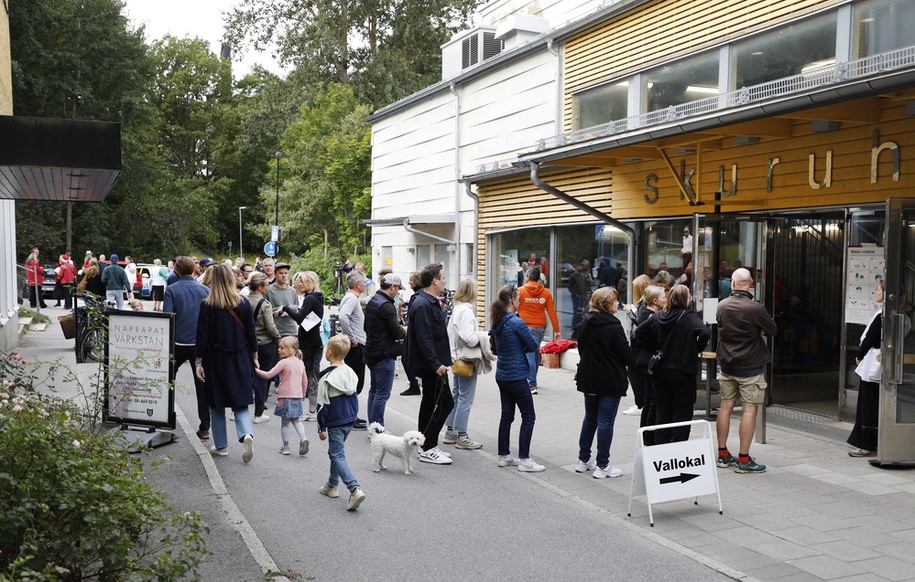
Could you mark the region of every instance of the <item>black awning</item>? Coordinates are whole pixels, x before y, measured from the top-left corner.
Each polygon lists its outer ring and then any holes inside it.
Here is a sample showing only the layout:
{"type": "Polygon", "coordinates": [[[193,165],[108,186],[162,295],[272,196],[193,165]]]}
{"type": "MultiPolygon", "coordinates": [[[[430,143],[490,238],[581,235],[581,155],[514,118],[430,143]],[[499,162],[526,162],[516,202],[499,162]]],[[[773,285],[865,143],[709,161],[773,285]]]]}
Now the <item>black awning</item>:
{"type": "Polygon", "coordinates": [[[0,199],[98,202],[104,200],[120,176],[121,169],[120,124],[91,121],[9,116],[0,116],[0,199]]]}

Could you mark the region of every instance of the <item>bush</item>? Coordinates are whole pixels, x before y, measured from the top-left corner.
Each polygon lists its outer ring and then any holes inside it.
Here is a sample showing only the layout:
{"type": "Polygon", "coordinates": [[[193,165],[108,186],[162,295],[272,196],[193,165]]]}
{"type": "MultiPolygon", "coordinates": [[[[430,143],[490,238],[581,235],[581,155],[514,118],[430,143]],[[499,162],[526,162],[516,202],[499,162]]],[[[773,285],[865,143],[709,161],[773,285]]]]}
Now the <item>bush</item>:
{"type": "Polygon", "coordinates": [[[196,577],[196,569],[201,557],[206,554],[199,515],[192,513],[174,515],[163,494],[144,482],[141,459],[131,455],[110,434],[90,432],[84,414],[68,401],[36,392],[33,385],[36,375],[19,355],[0,355],[0,579],[43,580],[82,580],[92,578],[103,580],[182,580],[196,577]]]}

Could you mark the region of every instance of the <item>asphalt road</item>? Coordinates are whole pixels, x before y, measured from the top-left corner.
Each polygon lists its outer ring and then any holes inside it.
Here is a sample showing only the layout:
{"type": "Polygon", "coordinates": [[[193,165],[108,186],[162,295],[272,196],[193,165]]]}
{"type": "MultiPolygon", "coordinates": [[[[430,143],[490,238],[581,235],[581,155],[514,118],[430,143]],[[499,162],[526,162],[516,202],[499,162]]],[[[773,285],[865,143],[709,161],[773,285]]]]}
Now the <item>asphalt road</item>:
{"type": "MultiPolygon", "coordinates": [[[[346,488],[336,500],[317,493],[328,474],[327,444],[318,440],[316,422],[305,423],[312,448],[306,457],[280,455],[280,421],[274,417],[269,423],[255,425],[255,459],[246,466],[241,459],[241,446],[230,439],[230,457],[212,459],[218,471],[217,484],[224,484],[230,497],[215,494],[205,469],[209,455],[200,461],[192,443],[179,426],[179,442],[153,450],[152,458],[171,457],[171,462],[150,473],[150,482],[168,492],[175,508],[200,510],[208,528],[207,543],[213,554],[200,569],[203,580],[263,580],[264,553],[257,561],[236,528],[254,534],[280,573],[292,579],[309,580],[569,580],[611,579],[633,581],[724,580],[728,577],[660,544],[626,524],[622,516],[581,501],[540,478],[495,466],[494,451],[462,451],[449,448],[456,460],[450,467],[416,463],[414,476],[403,475],[399,459],[386,460],[389,470],[379,473],[371,472],[371,454],[366,432],[353,432],[347,444],[347,459],[367,497],[357,512],[346,512],[346,488]]],[[[398,411],[413,409],[397,394],[406,384],[398,378],[386,417],[388,429],[398,434],[415,427],[414,421],[398,411]]],[[[177,404],[187,415],[187,425],[196,428],[197,422],[189,368],[185,365],[178,374],[177,404]]]]}

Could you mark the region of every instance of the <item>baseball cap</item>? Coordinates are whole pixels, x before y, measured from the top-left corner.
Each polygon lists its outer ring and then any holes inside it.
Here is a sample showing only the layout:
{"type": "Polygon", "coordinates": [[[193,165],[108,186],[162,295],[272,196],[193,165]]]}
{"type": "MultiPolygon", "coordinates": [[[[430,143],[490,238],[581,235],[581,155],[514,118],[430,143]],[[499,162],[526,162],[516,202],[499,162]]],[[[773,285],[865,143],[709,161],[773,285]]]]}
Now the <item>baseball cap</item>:
{"type": "Polygon", "coordinates": [[[400,277],[394,274],[389,273],[383,276],[382,280],[382,284],[393,286],[395,285],[401,287],[402,287],[402,282],[400,277]]]}
{"type": "Polygon", "coordinates": [[[199,261],[199,265],[202,267],[207,267],[212,265],[216,263],[215,262],[212,258],[208,257],[204,258],[199,261]]]}
{"type": "Polygon", "coordinates": [[[111,254],[109,258],[109,260],[113,262],[117,262],[119,260],[119,256],[116,254],[111,254]]]}
{"type": "Polygon", "coordinates": [[[282,269],[290,270],[290,266],[288,263],[282,262],[277,262],[275,265],[275,271],[282,269]]]}

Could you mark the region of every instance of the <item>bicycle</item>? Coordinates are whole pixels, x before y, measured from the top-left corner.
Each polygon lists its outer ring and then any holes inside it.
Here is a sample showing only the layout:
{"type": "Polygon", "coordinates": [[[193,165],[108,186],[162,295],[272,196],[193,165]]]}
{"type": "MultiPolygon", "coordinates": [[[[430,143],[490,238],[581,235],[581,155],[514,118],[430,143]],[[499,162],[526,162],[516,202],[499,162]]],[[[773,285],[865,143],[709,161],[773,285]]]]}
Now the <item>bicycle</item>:
{"type": "MultiPolygon", "coordinates": [[[[107,311],[109,307],[107,303],[91,293],[87,293],[82,296],[86,305],[83,308],[86,321],[84,328],[77,338],[78,354],[78,361],[82,363],[89,362],[99,363],[104,360],[107,341],[107,311]]],[[[76,318],[81,317],[79,308],[74,308],[77,313],[76,318]]]]}

